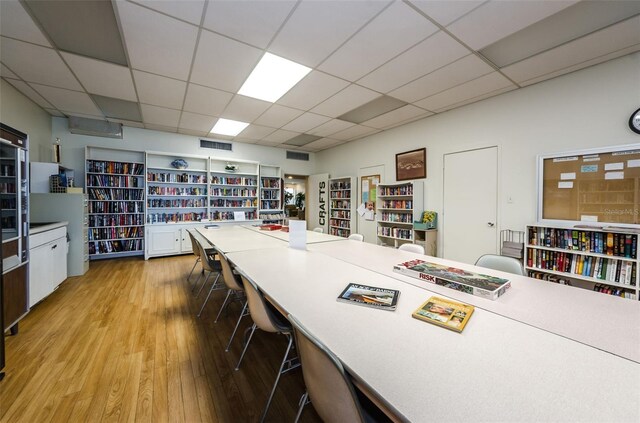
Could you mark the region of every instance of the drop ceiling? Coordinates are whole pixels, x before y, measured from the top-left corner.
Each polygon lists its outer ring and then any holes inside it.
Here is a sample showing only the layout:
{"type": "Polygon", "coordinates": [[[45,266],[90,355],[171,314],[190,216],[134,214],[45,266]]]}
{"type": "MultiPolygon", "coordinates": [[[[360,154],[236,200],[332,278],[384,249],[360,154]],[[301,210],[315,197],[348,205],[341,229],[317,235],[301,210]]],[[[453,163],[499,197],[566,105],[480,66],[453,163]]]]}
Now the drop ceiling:
{"type": "Polygon", "coordinates": [[[0,0],[0,76],[53,116],[78,116],[120,122],[124,125],[312,152],[322,150],[640,50],[640,1],[526,1],[421,0],[409,1],[274,0],[252,1],[202,0],[74,1],[0,0]],[[266,51],[312,68],[310,73],[275,103],[238,95],[238,90],[266,51]],[[251,123],[234,138],[208,133],[220,117],[251,123]]]}

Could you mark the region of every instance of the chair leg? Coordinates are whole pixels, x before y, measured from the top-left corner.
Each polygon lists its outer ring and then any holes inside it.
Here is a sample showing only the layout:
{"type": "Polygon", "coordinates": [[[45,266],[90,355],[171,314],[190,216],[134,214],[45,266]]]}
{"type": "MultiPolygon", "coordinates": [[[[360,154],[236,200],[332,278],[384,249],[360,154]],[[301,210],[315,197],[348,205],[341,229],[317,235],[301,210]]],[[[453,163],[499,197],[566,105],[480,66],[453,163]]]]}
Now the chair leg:
{"type": "Polygon", "coordinates": [[[202,269],[198,277],[193,284],[191,291],[193,293],[197,287],[199,283],[200,280],[204,274],[204,269],[202,269]]]}
{"type": "Polygon", "coordinates": [[[217,283],[219,278],[220,278],[220,274],[218,273],[209,291],[205,300],[202,305],[197,317],[200,317],[212,293],[216,288],[217,283]]]}
{"type": "Polygon", "coordinates": [[[232,293],[232,291],[233,290],[229,289],[227,290],[227,294],[223,303],[214,321],[214,323],[217,323],[220,316],[222,312],[225,308],[230,297],[232,293]]]}
{"type": "Polygon", "coordinates": [[[241,322],[242,318],[248,315],[248,303],[246,300],[245,302],[235,327],[232,333],[227,346],[224,352],[228,352],[230,348],[232,342],[238,329],[241,322]]]}
{"type": "Polygon", "coordinates": [[[236,371],[239,370],[240,365],[246,352],[251,340],[254,333],[257,327],[255,323],[251,326],[249,335],[247,339],[240,357],[235,369],[236,371]]]}
{"type": "Polygon", "coordinates": [[[196,295],[196,298],[199,298],[199,296],[206,285],[207,281],[208,281],[210,276],[211,276],[212,272],[209,272],[206,277],[203,283],[198,291],[196,295]]]}
{"type": "Polygon", "coordinates": [[[288,360],[288,356],[292,348],[293,342],[293,337],[289,334],[287,334],[288,340],[289,340],[287,348],[280,367],[278,372],[272,389],[270,395],[266,404],[260,420],[261,423],[265,420],[268,410],[281,376],[283,372],[283,369],[288,360]]]}
{"type": "Polygon", "coordinates": [[[196,267],[200,260],[200,256],[199,258],[198,256],[190,272],[188,278],[187,276],[187,281],[190,282],[190,279],[196,267]]]}
{"type": "Polygon", "coordinates": [[[304,407],[310,402],[308,398],[308,392],[305,392],[302,396],[299,402],[299,407],[295,418],[294,423],[298,423],[299,420],[303,411],[304,407]]]}

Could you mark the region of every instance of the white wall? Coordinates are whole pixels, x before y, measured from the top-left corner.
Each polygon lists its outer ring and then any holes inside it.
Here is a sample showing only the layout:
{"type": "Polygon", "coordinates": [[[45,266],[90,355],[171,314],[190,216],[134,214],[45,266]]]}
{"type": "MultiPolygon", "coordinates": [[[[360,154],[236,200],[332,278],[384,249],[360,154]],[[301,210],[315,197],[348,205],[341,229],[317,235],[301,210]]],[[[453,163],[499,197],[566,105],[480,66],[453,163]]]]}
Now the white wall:
{"type": "MultiPolygon", "coordinates": [[[[536,219],[536,155],[569,150],[636,143],[640,143],[640,137],[630,130],[627,123],[631,113],[640,106],[640,53],[636,53],[612,61],[437,115],[317,153],[317,168],[335,175],[358,175],[358,169],[368,166],[385,165],[386,182],[395,182],[395,153],[427,147],[427,178],[425,182],[425,209],[442,212],[443,154],[475,148],[495,145],[499,148],[498,229],[524,230],[526,224],[536,219]],[[512,203],[506,202],[510,196],[512,203]]],[[[440,231],[438,242],[442,242],[440,231]]]]}
{"type": "Polygon", "coordinates": [[[222,157],[230,160],[239,159],[258,161],[263,164],[281,166],[284,172],[303,175],[313,173],[315,160],[314,153],[310,153],[310,158],[309,162],[286,159],[286,153],[285,149],[234,142],[232,152],[201,148],[198,137],[129,127],[123,127],[123,139],[115,139],[72,134],[68,130],[68,123],[66,118],[53,118],[53,137],[61,138],[61,165],[76,170],[76,186],[84,186],[84,172],[85,146],[92,146],[117,149],[143,151],[154,151],[174,153],[178,156],[182,154],[222,157]]]}
{"type": "Polygon", "coordinates": [[[10,84],[4,80],[0,80],[0,121],[4,124],[14,128],[29,135],[30,143],[30,157],[31,161],[51,161],[52,137],[51,116],[45,111],[17,90],[10,84]]]}

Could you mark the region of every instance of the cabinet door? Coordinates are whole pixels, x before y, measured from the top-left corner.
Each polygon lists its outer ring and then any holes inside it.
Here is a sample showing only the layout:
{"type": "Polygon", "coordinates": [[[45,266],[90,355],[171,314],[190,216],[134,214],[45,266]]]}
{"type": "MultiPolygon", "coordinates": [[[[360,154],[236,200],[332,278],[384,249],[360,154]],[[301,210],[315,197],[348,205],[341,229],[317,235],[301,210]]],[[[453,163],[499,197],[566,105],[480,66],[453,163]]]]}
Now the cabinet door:
{"type": "Polygon", "coordinates": [[[12,326],[22,317],[28,312],[27,293],[27,265],[25,264],[8,272],[3,275],[3,282],[2,286],[3,292],[3,309],[5,330],[12,326]]]}
{"type": "Polygon", "coordinates": [[[30,250],[29,275],[29,307],[33,307],[37,303],[50,294],[52,290],[51,277],[52,268],[54,263],[51,254],[51,247],[52,243],[46,243],[30,250]]]}
{"type": "Polygon", "coordinates": [[[67,278],[67,247],[66,238],[58,238],[50,244],[49,250],[52,258],[51,277],[51,292],[67,278]]]}
{"type": "Polygon", "coordinates": [[[181,231],[181,252],[186,253],[192,252],[192,246],[188,231],[193,229],[195,228],[182,228],[181,231]]]}
{"type": "Polygon", "coordinates": [[[148,254],[150,256],[175,254],[180,252],[181,238],[180,228],[171,227],[155,227],[149,229],[147,242],[148,254]]]}

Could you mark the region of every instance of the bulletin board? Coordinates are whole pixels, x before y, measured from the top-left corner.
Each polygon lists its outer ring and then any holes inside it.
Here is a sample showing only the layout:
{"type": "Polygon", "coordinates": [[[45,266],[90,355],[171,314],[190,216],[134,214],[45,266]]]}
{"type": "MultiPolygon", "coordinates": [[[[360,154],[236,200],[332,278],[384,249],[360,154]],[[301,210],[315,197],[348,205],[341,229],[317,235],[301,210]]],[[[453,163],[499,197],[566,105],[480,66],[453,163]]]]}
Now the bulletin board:
{"type": "Polygon", "coordinates": [[[605,149],[585,150],[538,157],[538,216],[540,220],[552,220],[590,222],[613,224],[640,224],[640,145],[636,144],[629,146],[612,147],[605,149]]]}

